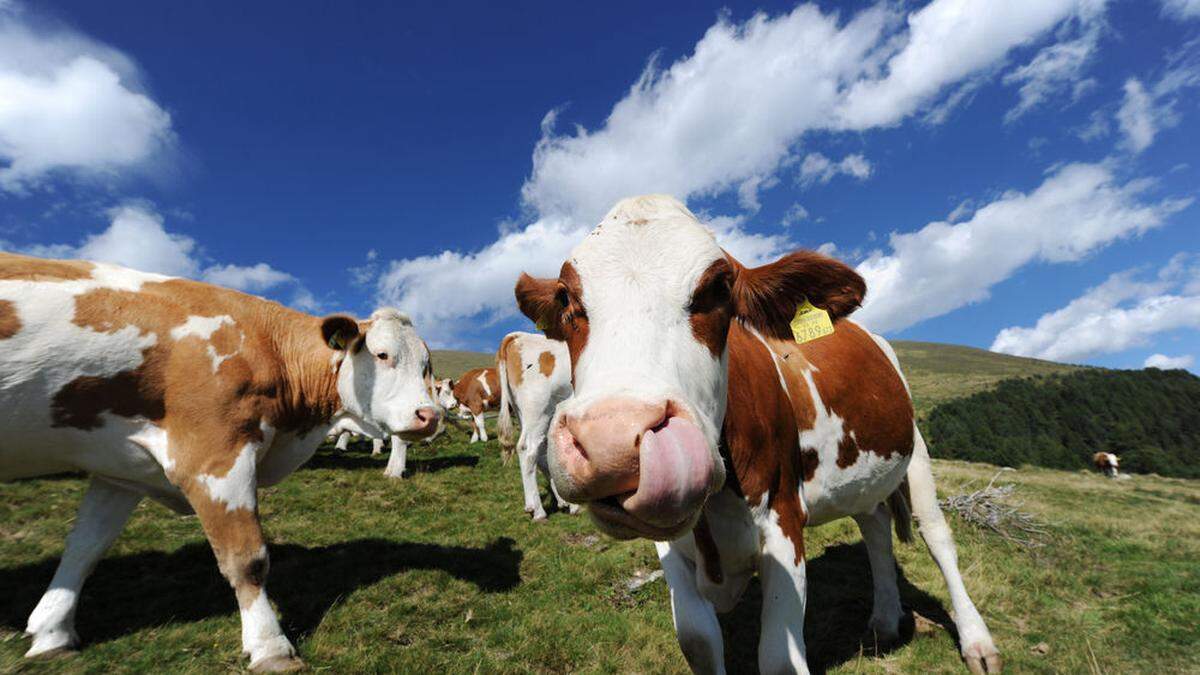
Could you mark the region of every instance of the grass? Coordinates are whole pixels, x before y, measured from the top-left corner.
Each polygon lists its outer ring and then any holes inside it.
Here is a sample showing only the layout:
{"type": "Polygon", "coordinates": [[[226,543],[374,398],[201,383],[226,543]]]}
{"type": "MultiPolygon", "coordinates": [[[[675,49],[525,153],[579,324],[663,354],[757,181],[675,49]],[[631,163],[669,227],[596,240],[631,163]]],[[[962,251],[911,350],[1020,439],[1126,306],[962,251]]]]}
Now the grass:
{"type": "MultiPolygon", "coordinates": [[[[630,594],[624,585],[637,572],[658,566],[648,542],[617,542],[597,536],[586,517],[552,513],[548,523],[535,524],[523,513],[517,466],[500,464],[496,442],[468,446],[465,431],[453,429],[433,445],[413,448],[412,477],[398,482],[381,476],[384,459],[370,457],[367,443],[339,455],[327,448],[281,485],[262,491],[262,511],[273,557],[268,586],[288,632],[311,668],[331,672],[685,672],[673,634],[666,586],[657,580],[630,594]]],[[[1051,525],[1049,543],[1030,552],[952,518],[967,583],[1013,672],[1196,672],[1200,667],[1200,595],[1200,483],[1151,477],[1112,482],[1094,474],[1023,469],[1000,478],[1015,483],[1027,510],[1051,525]],[[1041,642],[1049,646],[1045,655],[1030,651],[1041,642]]],[[[23,623],[51,577],[84,486],[78,478],[62,477],[0,485],[0,672],[217,672],[243,669],[235,603],[193,518],[177,516],[147,500],[85,588],[77,624],[86,646],[75,656],[44,662],[24,663],[23,623]]],[[[868,561],[854,525],[847,520],[809,532],[810,595],[806,632],[811,664],[837,673],[964,672],[952,637],[944,583],[922,544],[897,545],[904,605],[921,616],[907,620],[903,644],[878,657],[859,646],[871,607],[868,561]]],[[[760,601],[753,585],[737,610],[722,618],[731,672],[754,672],[760,601]]],[[[936,461],[942,495],[965,492],[985,484],[996,469],[985,465],[936,461]]]]}
{"type": "Polygon", "coordinates": [[[432,350],[431,354],[435,375],[438,379],[447,377],[456,379],[465,372],[471,369],[479,367],[489,367],[495,365],[495,353],[447,350],[432,350]]]}

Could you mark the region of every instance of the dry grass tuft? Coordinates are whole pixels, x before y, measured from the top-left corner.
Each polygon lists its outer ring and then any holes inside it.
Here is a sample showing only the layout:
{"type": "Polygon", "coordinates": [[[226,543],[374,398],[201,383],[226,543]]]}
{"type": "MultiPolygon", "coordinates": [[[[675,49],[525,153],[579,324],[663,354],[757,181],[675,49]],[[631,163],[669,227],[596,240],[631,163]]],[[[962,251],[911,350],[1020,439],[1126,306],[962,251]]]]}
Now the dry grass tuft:
{"type": "Polygon", "coordinates": [[[942,508],[953,512],[972,525],[993,532],[1009,542],[1024,548],[1036,548],[1044,546],[1049,535],[1046,525],[1031,515],[1020,510],[1022,503],[1011,498],[1015,491],[1015,484],[996,486],[996,481],[1007,469],[1003,469],[995,474],[984,488],[968,493],[945,497],[940,503],[942,508]]]}

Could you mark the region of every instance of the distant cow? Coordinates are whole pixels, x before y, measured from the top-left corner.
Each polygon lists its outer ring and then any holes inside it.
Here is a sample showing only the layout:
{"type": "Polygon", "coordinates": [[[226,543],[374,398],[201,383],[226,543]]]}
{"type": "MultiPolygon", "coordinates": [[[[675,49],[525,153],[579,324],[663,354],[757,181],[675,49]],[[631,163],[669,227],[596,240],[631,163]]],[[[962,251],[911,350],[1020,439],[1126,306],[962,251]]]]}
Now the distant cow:
{"type": "Polygon", "coordinates": [[[91,480],[51,585],[31,614],[26,629],[33,638],[27,657],[69,649],[79,644],[73,622],[83,581],[122,529],[138,501],[146,495],[182,513],[197,513],[221,570],[234,589],[241,615],[243,648],[254,671],[291,670],[302,665],[281,628],[264,589],[269,563],[258,515],[257,487],[275,484],[308,460],[333,426],[348,417],[371,435],[421,438],[436,430],[439,414],[429,396],[430,354],[407,317],[392,309],[379,309],[365,322],[341,315],[316,318],[252,296],[205,284],[96,263],[54,261],[0,254],[0,443],[0,479],[7,480],[70,471],[89,472],[91,480]]]}
{"type": "Polygon", "coordinates": [[[458,405],[462,417],[470,416],[473,421],[472,443],[479,441],[486,442],[488,439],[484,422],[484,413],[498,408],[500,401],[500,385],[498,373],[495,367],[488,368],[476,368],[468,371],[451,384],[449,402],[445,407],[451,409],[458,405]]]}
{"type": "Polygon", "coordinates": [[[1115,454],[1107,452],[1098,452],[1093,455],[1093,463],[1096,469],[1110,478],[1118,478],[1118,458],[1115,454]]]}
{"type": "Polygon", "coordinates": [[[761,576],[763,603],[758,659],[761,673],[807,671],[803,631],[807,590],[803,529],[851,515],[862,532],[872,570],[875,601],[869,625],[882,641],[897,637],[901,612],[890,526],[895,514],[901,535],[908,531],[907,485],[922,534],[947,583],[963,655],[972,672],[998,672],[1001,660],[985,623],[965,590],[951,533],[938,506],[928,451],[915,425],[909,394],[890,345],[844,318],[858,306],[866,290],[862,278],[844,264],[813,252],[797,251],[763,267],[747,268],[719,247],[712,236],[681,203],[669,197],[653,196],[622,200],[572,252],[556,279],[520,278],[515,291],[523,313],[568,347],[573,371],[574,396],[558,406],[550,431],[549,468],[562,497],[587,506],[599,528],[616,537],[654,539],[670,590],[677,638],[689,663],[698,673],[724,671],[722,632],[714,611],[732,609],[756,569],[761,576]]]}
{"type": "Polygon", "coordinates": [[[515,408],[520,420],[521,431],[515,448],[518,455],[524,492],[525,510],[536,520],[544,520],[546,516],[537,484],[537,470],[541,469],[550,481],[551,489],[559,507],[574,513],[579,509],[562,499],[549,476],[545,452],[548,429],[557,404],[571,396],[570,365],[569,355],[565,344],[535,334],[515,332],[508,334],[502,341],[496,357],[501,396],[498,429],[501,446],[507,450],[513,448],[511,411],[515,408]]]}

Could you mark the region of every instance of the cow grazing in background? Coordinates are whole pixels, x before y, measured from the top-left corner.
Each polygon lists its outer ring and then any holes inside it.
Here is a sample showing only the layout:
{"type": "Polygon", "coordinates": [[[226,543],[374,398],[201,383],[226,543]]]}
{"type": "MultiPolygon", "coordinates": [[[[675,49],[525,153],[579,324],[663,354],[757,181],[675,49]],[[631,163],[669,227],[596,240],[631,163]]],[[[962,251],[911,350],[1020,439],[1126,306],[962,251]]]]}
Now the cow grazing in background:
{"type": "Polygon", "coordinates": [[[405,315],[381,308],[364,322],[342,315],[316,318],[259,298],[197,282],[82,261],[52,261],[0,253],[0,410],[0,481],[71,471],[84,471],[92,477],[53,580],[28,620],[27,631],[33,637],[28,657],[75,648],[74,616],[83,581],[122,529],[139,500],[146,495],[181,513],[197,513],[223,574],[234,588],[241,615],[243,648],[254,671],[290,670],[302,665],[281,628],[264,589],[270,563],[259,521],[256,488],[277,483],[310,458],[331,428],[347,418],[371,435],[418,439],[434,432],[440,415],[429,396],[430,354],[405,315]]]}
{"type": "Polygon", "coordinates": [[[1093,463],[1097,470],[1110,478],[1118,478],[1118,469],[1119,463],[1118,458],[1115,454],[1107,452],[1098,452],[1093,455],[1093,463]]]}
{"type": "Polygon", "coordinates": [[[929,455],[914,422],[910,398],[891,346],[844,318],[859,305],[866,287],[851,268],[817,253],[798,251],[762,267],[746,268],[718,246],[713,237],[681,203],[667,196],[622,200],[574,250],[555,280],[522,276],[515,289],[522,311],[553,339],[566,341],[572,361],[574,396],[558,406],[551,428],[548,461],[553,480],[564,499],[585,504],[598,527],[616,537],[654,539],[669,586],[678,640],[689,663],[697,672],[724,672],[722,633],[714,611],[732,609],[756,569],[764,588],[758,664],[762,673],[807,671],[803,633],[806,596],[804,529],[850,515],[858,523],[868,551],[875,591],[870,626],[884,642],[898,636],[901,609],[890,530],[894,514],[901,534],[909,527],[905,484],[922,534],[948,585],[964,659],[973,672],[997,672],[1002,664],[989,631],[967,593],[959,571],[952,536],[938,506],[929,455]],[[827,313],[828,325],[806,308],[809,304],[827,313]]]}
{"type": "Polygon", "coordinates": [[[477,368],[467,371],[456,381],[452,382],[450,390],[449,403],[443,406],[448,410],[459,405],[460,417],[469,415],[473,422],[471,442],[481,441],[486,442],[488,438],[484,422],[484,413],[498,408],[500,400],[500,385],[498,372],[494,366],[489,368],[477,368]]]}
{"type": "Polygon", "coordinates": [[[515,446],[519,461],[524,493],[525,509],[536,520],[543,520],[547,517],[537,485],[537,470],[542,469],[550,482],[551,490],[559,507],[574,513],[579,509],[562,499],[549,476],[545,452],[548,429],[556,406],[571,395],[570,362],[566,344],[536,334],[516,332],[504,336],[497,354],[497,367],[501,395],[498,432],[501,445],[506,451],[513,450],[512,408],[520,419],[520,434],[515,446]]]}

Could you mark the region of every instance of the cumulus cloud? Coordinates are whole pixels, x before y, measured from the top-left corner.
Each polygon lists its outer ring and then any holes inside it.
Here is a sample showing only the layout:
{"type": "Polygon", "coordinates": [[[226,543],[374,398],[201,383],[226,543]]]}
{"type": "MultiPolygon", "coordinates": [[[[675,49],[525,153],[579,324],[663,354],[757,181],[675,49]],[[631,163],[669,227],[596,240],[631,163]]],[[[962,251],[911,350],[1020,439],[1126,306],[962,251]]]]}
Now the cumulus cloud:
{"type": "MultiPolygon", "coordinates": [[[[553,274],[569,249],[620,197],[661,191],[685,200],[735,193],[746,212],[758,211],[760,192],[777,184],[780,172],[795,164],[802,139],[810,132],[864,131],[897,124],[932,107],[948,112],[947,98],[963,99],[965,85],[993,76],[1015,48],[1036,44],[1065,22],[1094,15],[1105,3],[1097,0],[934,0],[905,18],[895,3],[881,3],[847,18],[806,3],[778,17],[760,13],[741,24],[722,16],[697,43],[690,54],[664,67],[652,60],[599,127],[559,131],[559,110],[550,111],[542,121],[542,135],[534,148],[532,173],[522,188],[522,203],[534,222],[524,227],[505,229],[494,243],[473,252],[450,251],[392,262],[379,280],[378,298],[411,312],[424,331],[451,342],[453,327],[469,317],[487,323],[510,317],[515,311],[510,289],[521,269],[553,274]]],[[[761,257],[782,247],[783,238],[749,234],[740,224],[721,231],[720,221],[709,222],[728,243],[761,257]]],[[[870,174],[870,164],[859,154],[834,162],[835,172],[863,178],[870,174]]],[[[812,180],[826,180],[824,170],[810,173],[812,180]]]]}
{"type": "Polygon", "coordinates": [[[827,183],[840,173],[863,181],[870,176],[873,170],[871,162],[860,154],[851,154],[836,162],[820,153],[814,152],[807,155],[801,164],[798,181],[803,186],[827,183]]]}
{"type": "Polygon", "coordinates": [[[1184,20],[1200,18],[1200,0],[1160,0],[1163,15],[1179,20],[1184,20]]]}
{"type": "Polygon", "coordinates": [[[0,241],[0,250],[11,250],[29,255],[52,258],[74,258],[116,264],[147,272],[192,278],[251,293],[290,290],[292,294],[291,306],[308,311],[318,310],[321,304],[293,275],[276,269],[265,263],[243,266],[232,264],[211,264],[192,237],[167,231],[162,216],[145,203],[132,203],[109,210],[110,224],[103,231],[86,235],[79,244],[39,244],[21,247],[0,241]]]}
{"type": "Polygon", "coordinates": [[[1145,343],[1156,334],[1183,328],[1200,329],[1200,268],[1190,256],[1179,255],[1149,280],[1141,279],[1138,270],[1117,273],[1058,310],[1045,314],[1031,327],[1008,327],[998,333],[991,347],[993,351],[1055,360],[1076,361],[1100,354],[1119,352],[1145,343]]]}
{"type": "Polygon", "coordinates": [[[898,330],[987,298],[992,287],[1029,262],[1059,263],[1078,260],[1112,242],[1139,234],[1162,224],[1168,216],[1189,205],[1190,200],[1149,200],[1145,193],[1151,182],[1138,179],[1121,184],[1107,164],[1071,164],[1056,169],[1036,189],[1027,193],[1012,191],[975,210],[970,219],[957,223],[935,222],[911,233],[892,233],[889,238],[890,251],[875,251],[857,267],[870,289],[863,308],[854,316],[874,330],[884,332],[898,330]]]}
{"type": "Polygon", "coordinates": [[[1011,123],[1058,94],[1068,91],[1070,101],[1076,100],[1095,85],[1094,79],[1084,77],[1085,69],[1097,50],[1100,32],[1099,26],[1091,25],[1079,38],[1053,44],[1042,49],[1027,63],[1007,74],[1003,79],[1004,84],[1019,86],[1019,102],[1005,114],[1004,122],[1011,123]]]}
{"type": "Polygon", "coordinates": [[[784,226],[790,226],[798,224],[803,221],[808,219],[810,214],[804,206],[798,203],[793,203],[784,215],[782,222],[784,226]]]}
{"type": "Polygon", "coordinates": [[[87,175],[102,175],[146,164],[159,157],[172,144],[171,116],[144,91],[137,66],[128,57],[69,28],[34,21],[22,5],[10,2],[0,6],[0,191],[18,192],[38,184],[53,172],[64,171],[87,175]]]}
{"type": "Polygon", "coordinates": [[[1169,356],[1159,353],[1155,353],[1148,357],[1144,362],[1143,367],[1148,368],[1156,368],[1165,370],[1176,369],[1190,369],[1195,363],[1195,358],[1191,355],[1169,356]]]}
{"type": "Polygon", "coordinates": [[[1180,94],[1186,89],[1200,87],[1200,37],[1188,43],[1169,58],[1167,67],[1161,76],[1151,84],[1147,85],[1137,78],[1129,78],[1124,85],[1124,97],[1116,115],[1117,124],[1123,135],[1122,147],[1135,154],[1143,151],[1151,145],[1158,133],[1179,123],[1180,115],[1177,110],[1180,94]]]}

